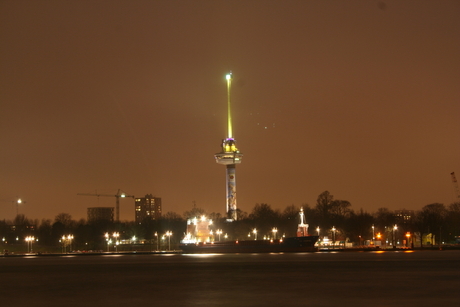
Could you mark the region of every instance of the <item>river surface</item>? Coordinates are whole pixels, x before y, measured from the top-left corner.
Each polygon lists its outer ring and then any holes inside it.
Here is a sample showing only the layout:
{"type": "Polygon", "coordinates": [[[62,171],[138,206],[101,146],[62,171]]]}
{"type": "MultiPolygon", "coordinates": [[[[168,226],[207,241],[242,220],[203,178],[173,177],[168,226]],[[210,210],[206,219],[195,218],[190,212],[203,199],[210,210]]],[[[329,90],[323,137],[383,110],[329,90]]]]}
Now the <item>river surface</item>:
{"type": "Polygon", "coordinates": [[[388,251],[384,252],[330,252],[283,254],[240,254],[184,255],[178,254],[128,255],[60,256],[0,257],[0,306],[208,306],[430,306],[460,306],[460,251],[426,251],[400,252],[388,251]]]}

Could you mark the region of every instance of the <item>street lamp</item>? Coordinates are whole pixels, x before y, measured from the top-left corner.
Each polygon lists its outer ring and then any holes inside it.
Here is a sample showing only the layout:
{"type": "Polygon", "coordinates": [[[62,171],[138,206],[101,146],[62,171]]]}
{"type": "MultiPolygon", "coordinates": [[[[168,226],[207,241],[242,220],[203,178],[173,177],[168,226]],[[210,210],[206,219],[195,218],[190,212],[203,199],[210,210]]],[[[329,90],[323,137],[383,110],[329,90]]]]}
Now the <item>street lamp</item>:
{"type": "Polygon", "coordinates": [[[74,237],[72,237],[74,236],[69,234],[67,237],[67,239],[69,242],[69,252],[73,251],[72,250],[72,241],[74,237]]]}
{"type": "Polygon", "coordinates": [[[275,226],[272,230],[274,236],[274,240],[276,240],[276,235],[278,231],[276,227],[275,226]]]}
{"type": "Polygon", "coordinates": [[[393,228],[393,248],[396,248],[395,239],[395,232],[397,229],[397,225],[395,224],[393,228]]]}
{"type": "Polygon", "coordinates": [[[406,235],[407,240],[406,243],[406,247],[408,247],[408,244],[411,236],[410,232],[407,232],[406,235]]]}
{"type": "Polygon", "coordinates": [[[318,236],[319,238],[320,234],[320,229],[319,225],[316,229],[318,236]]]}
{"type": "Polygon", "coordinates": [[[167,231],[166,234],[167,237],[168,235],[168,250],[170,250],[170,238],[172,234],[172,232],[171,231],[167,231]]]}
{"type": "Polygon", "coordinates": [[[159,250],[159,241],[158,234],[156,231],[155,234],[154,234],[156,238],[157,246],[156,252],[157,251],[159,250]]]}
{"type": "Polygon", "coordinates": [[[222,237],[220,237],[222,233],[222,230],[220,229],[219,228],[216,232],[217,236],[218,234],[218,239],[220,242],[220,238],[222,237]]]}
{"type": "Polygon", "coordinates": [[[107,233],[106,231],[105,236],[107,243],[107,252],[109,252],[109,246],[111,242],[111,240],[110,240],[108,232],[107,233]]]}
{"type": "Polygon", "coordinates": [[[63,253],[66,254],[66,238],[64,234],[61,239],[61,241],[63,245],[63,253]]]}
{"type": "Polygon", "coordinates": [[[254,227],[253,231],[255,238],[256,241],[257,239],[257,229],[255,228],[254,227]]]}
{"type": "Polygon", "coordinates": [[[115,252],[118,252],[118,249],[117,249],[119,242],[118,240],[119,234],[118,232],[114,232],[112,236],[113,236],[115,240],[114,242],[115,252]]]}
{"type": "Polygon", "coordinates": [[[373,224],[372,227],[372,241],[375,241],[375,228],[373,224]]]}
{"type": "Polygon", "coordinates": [[[333,235],[333,248],[335,248],[335,235],[336,229],[334,225],[332,229],[333,235]]]}

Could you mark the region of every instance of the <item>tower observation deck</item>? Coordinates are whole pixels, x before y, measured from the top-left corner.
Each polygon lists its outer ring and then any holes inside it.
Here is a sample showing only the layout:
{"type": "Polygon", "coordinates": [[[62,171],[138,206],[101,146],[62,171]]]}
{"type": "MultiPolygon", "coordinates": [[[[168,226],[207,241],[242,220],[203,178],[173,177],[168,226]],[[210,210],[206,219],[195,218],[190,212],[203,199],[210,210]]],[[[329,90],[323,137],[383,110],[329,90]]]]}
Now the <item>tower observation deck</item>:
{"type": "Polygon", "coordinates": [[[226,210],[228,219],[237,220],[237,210],[236,187],[236,164],[240,164],[243,156],[243,154],[239,152],[236,145],[236,141],[233,137],[232,127],[231,106],[231,92],[232,74],[230,73],[226,75],[227,85],[227,98],[228,120],[228,137],[222,140],[222,152],[215,154],[215,159],[218,164],[226,165],[226,210]]]}

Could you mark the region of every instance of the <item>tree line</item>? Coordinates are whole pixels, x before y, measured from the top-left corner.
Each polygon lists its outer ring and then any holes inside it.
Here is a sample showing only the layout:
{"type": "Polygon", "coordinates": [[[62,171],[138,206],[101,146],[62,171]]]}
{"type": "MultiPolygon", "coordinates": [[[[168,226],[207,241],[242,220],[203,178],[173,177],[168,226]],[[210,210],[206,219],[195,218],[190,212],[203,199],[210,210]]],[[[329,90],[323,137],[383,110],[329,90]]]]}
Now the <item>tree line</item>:
{"type": "Polygon", "coordinates": [[[456,202],[446,206],[440,203],[429,204],[418,210],[399,210],[393,211],[386,208],[380,208],[375,212],[367,212],[362,209],[355,211],[349,201],[335,199],[330,192],[326,191],[319,195],[314,206],[305,204],[301,206],[289,205],[282,210],[273,208],[267,203],[255,204],[250,213],[238,210],[238,220],[231,223],[227,222],[226,216],[215,212],[208,213],[204,209],[195,207],[181,215],[174,212],[168,212],[156,221],[147,219],[138,224],[132,221],[114,222],[104,220],[89,222],[83,219],[73,220],[70,214],[60,213],[54,219],[30,220],[20,213],[13,221],[0,220],[0,237],[4,248],[24,244],[24,238],[32,235],[35,239],[35,246],[44,250],[57,250],[69,243],[62,236],[73,235],[72,250],[104,250],[107,246],[108,239],[105,234],[119,233],[117,240],[128,240],[132,243],[129,248],[139,250],[165,247],[165,232],[173,233],[168,239],[174,249],[186,233],[186,219],[205,215],[213,220],[213,230],[222,230],[222,235],[231,240],[253,238],[257,235],[258,239],[286,236],[295,236],[299,219],[299,211],[302,206],[311,235],[327,236],[336,240],[360,245],[364,242],[379,239],[383,241],[396,240],[401,241],[409,238],[420,245],[445,243],[454,244],[460,235],[460,203],[456,202]]]}

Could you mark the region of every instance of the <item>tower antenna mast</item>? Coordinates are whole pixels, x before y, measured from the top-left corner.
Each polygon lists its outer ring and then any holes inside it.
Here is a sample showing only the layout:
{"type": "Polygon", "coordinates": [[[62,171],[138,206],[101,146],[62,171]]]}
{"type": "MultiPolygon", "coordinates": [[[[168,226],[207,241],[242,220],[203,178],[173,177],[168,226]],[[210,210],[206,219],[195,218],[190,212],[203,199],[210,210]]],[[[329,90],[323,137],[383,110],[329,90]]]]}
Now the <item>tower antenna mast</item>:
{"type": "Polygon", "coordinates": [[[232,74],[230,71],[230,73],[226,75],[227,85],[227,99],[228,125],[228,138],[232,138],[232,125],[231,106],[231,88],[232,78],[232,74]]]}

